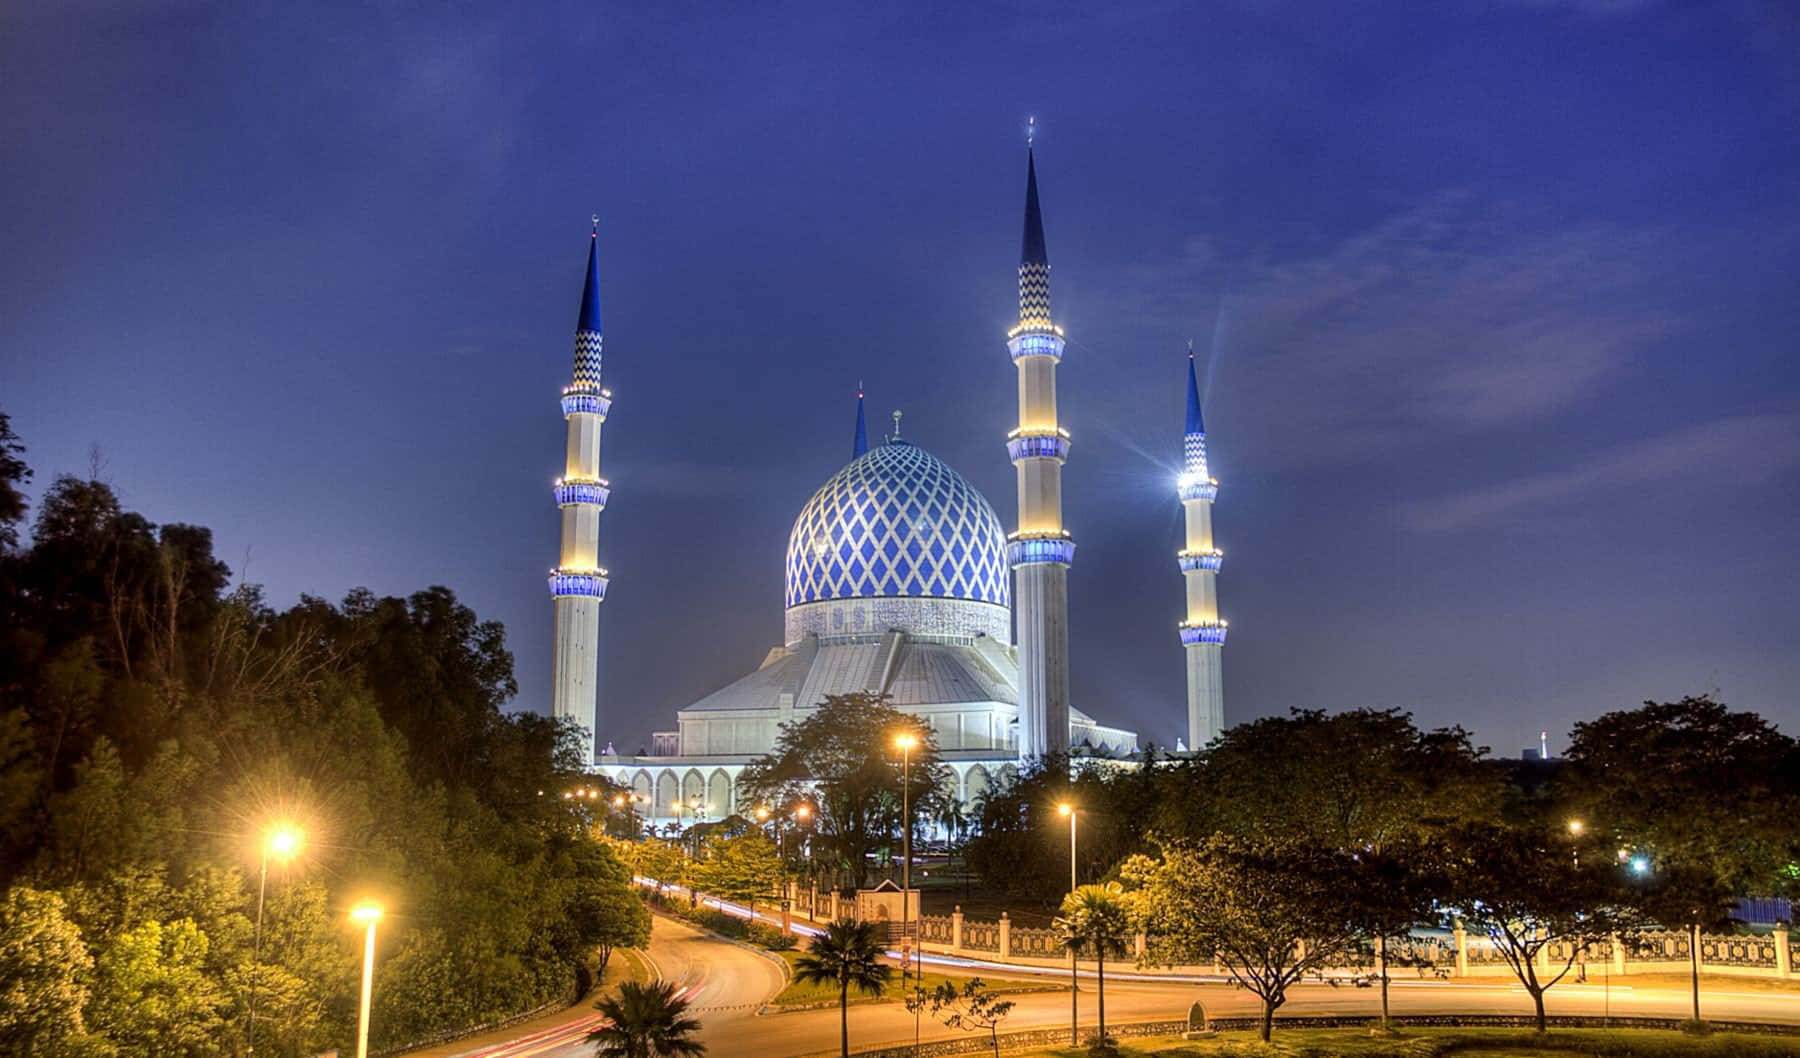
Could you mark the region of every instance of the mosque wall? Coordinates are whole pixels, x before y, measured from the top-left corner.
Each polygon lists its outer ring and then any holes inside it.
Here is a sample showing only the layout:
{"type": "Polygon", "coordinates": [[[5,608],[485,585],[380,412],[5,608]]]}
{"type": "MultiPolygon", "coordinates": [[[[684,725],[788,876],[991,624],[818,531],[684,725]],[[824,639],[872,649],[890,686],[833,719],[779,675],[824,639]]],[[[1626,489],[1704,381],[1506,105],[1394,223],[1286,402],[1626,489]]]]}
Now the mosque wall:
{"type": "Polygon", "coordinates": [[[825,638],[854,635],[879,635],[891,629],[905,629],[909,634],[973,639],[982,635],[1003,643],[1010,642],[1011,620],[1009,608],[977,601],[931,597],[863,597],[827,600],[795,606],[785,612],[785,642],[792,647],[810,634],[825,638]]]}

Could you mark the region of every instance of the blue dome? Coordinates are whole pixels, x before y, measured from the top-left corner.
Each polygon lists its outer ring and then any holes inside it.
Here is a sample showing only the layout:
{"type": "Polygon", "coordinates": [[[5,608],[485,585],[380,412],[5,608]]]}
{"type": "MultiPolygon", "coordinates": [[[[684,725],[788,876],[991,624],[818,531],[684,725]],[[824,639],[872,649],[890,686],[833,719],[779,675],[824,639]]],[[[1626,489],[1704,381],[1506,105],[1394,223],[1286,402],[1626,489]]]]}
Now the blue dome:
{"type": "Polygon", "coordinates": [[[902,440],[869,449],[832,476],[803,507],[791,531],[786,564],[786,607],[837,599],[899,598],[954,599],[1010,607],[1010,581],[1004,531],[990,503],[958,473],[922,449],[902,440]]]}

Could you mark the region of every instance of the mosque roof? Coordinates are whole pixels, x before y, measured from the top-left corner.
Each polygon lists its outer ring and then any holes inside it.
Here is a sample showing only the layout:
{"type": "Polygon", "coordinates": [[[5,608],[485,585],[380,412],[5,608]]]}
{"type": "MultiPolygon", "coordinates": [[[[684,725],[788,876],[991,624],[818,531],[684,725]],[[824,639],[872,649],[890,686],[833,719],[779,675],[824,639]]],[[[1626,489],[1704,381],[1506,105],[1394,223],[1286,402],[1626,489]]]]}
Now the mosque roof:
{"type": "Polygon", "coordinates": [[[828,479],[803,506],[790,535],[786,565],[786,607],[837,599],[908,598],[966,600],[1010,607],[1010,578],[1005,552],[1005,532],[991,504],[958,473],[920,447],[897,439],[867,450],[828,479]]]}
{"type": "Polygon", "coordinates": [[[797,649],[775,651],[762,667],[685,708],[681,712],[775,709],[784,690],[794,694],[794,708],[814,708],[828,695],[886,691],[899,708],[962,703],[1017,703],[1017,668],[1006,651],[998,665],[975,646],[917,641],[898,633],[859,641],[822,644],[813,638],[797,649]]]}

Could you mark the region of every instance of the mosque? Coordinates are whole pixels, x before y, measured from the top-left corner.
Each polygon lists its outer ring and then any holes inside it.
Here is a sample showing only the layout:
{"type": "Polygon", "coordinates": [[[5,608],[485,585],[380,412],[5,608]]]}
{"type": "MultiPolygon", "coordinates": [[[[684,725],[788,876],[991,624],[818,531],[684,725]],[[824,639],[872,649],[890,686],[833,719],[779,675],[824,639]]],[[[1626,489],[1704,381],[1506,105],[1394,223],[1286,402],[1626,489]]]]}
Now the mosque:
{"type": "MultiPolygon", "coordinates": [[[[556,611],[552,715],[570,718],[589,733],[590,767],[640,794],[653,822],[675,817],[675,802],[699,800],[714,819],[736,812],[736,778],[748,764],[772,750],[782,726],[805,718],[827,695],[878,692],[931,727],[958,798],[968,803],[1028,761],[1054,754],[1124,759],[1138,752],[1136,733],[1104,725],[1070,705],[1067,578],[1076,548],[1062,521],[1061,470],[1071,446],[1057,413],[1055,377],[1065,340],[1051,313],[1050,272],[1033,150],[1029,146],[1017,323],[1006,339],[1017,372],[1020,421],[1004,444],[1017,473],[1017,529],[1007,534],[993,505],[952,468],[901,435],[900,413],[880,444],[869,444],[862,393],[858,394],[851,458],[802,505],[787,543],[784,636],[756,670],[678,711],[677,730],[655,733],[650,755],[592,754],[601,732],[596,715],[598,618],[609,575],[598,563],[598,526],[611,489],[599,475],[600,435],[612,397],[601,384],[602,334],[598,297],[596,218],[577,328],[573,377],[560,402],[567,425],[566,471],[553,487],[562,518],[561,559],[548,580],[556,611]]],[[[1220,657],[1227,627],[1217,612],[1216,578],[1222,558],[1212,539],[1211,508],[1218,487],[1207,471],[1204,427],[1190,351],[1182,472],[1175,487],[1185,513],[1186,537],[1177,559],[1186,590],[1186,618],[1176,626],[1187,669],[1188,746],[1202,747],[1223,729],[1220,657]]]]}

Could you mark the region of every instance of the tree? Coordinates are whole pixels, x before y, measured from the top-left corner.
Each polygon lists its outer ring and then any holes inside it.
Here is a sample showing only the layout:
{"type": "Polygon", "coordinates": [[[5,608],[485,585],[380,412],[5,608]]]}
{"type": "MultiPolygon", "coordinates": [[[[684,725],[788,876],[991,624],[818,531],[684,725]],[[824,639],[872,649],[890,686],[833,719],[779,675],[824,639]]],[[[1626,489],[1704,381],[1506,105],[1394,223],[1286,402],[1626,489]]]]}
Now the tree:
{"type": "Polygon", "coordinates": [[[1611,713],[1575,726],[1565,774],[1559,778],[1556,792],[1565,812],[1585,832],[1608,837],[1608,844],[1634,850],[1654,872],[1633,890],[1635,907],[1667,927],[1683,927],[1690,933],[1693,1018],[1700,1021],[1699,931],[1729,929],[1738,896],[1800,895],[1800,877],[1791,866],[1800,861],[1800,834],[1790,822],[1800,814],[1800,745],[1755,714],[1733,711],[1703,695],[1611,713]]]}
{"type": "Polygon", "coordinates": [[[1486,936],[1535,1002],[1538,1032],[1546,1029],[1544,993],[1567,976],[1585,947],[1635,925],[1638,920],[1626,908],[1627,895],[1617,878],[1619,867],[1608,858],[1591,856],[1582,864],[1550,827],[1471,827],[1454,836],[1449,843],[1443,904],[1453,925],[1458,922],[1486,936]],[[1565,954],[1550,959],[1548,948],[1558,944],[1565,954]]]}
{"type": "Polygon", "coordinates": [[[847,1007],[850,989],[854,988],[863,994],[880,995],[892,974],[892,968],[882,962],[883,949],[872,923],[841,919],[831,923],[810,942],[807,952],[797,959],[794,968],[794,980],[809,984],[835,984],[840,991],[840,1018],[841,1052],[844,1058],[849,1056],[847,1007]]]}
{"type": "Polygon", "coordinates": [[[85,1032],[84,1013],[90,994],[89,986],[93,963],[77,927],[65,915],[61,896],[20,886],[7,891],[0,907],[0,1050],[17,1055],[54,1054],[85,1032]]]}
{"type": "Polygon", "coordinates": [[[1090,950],[1096,959],[1097,971],[1098,1040],[1106,1042],[1104,994],[1104,963],[1107,955],[1124,956],[1135,930],[1133,910],[1118,882],[1108,884],[1081,886],[1067,896],[1061,905],[1061,914],[1054,922],[1054,928],[1061,933],[1064,945],[1077,955],[1090,950]]]}
{"type": "Polygon", "coordinates": [[[734,836],[710,836],[704,842],[693,866],[694,886],[717,897],[748,904],[753,914],[756,899],[774,891],[780,878],[781,866],[773,841],[759,830],[748,830],[734,836]]]}
{"type": "Polygon", "coordinates": [[[219,985],[204,973],[208,939],[190,919],[180,919],[166,925],[153,919],[119,934],[96,961],[96,987],[92,1015],[95,1027],[130,1054],[149,1058],[197,1058],[224,1053],[220,1040],[227,1026],[228,1003],[219,985]]]}
{"type": "Polygon", "coordinates": [[[631,871],[614,852],[611,844],[583,844],[573,851],[582,859],[569,883],[571,890],[565,902],[567,920],[573,925],[578,935],[577,944],[591,946],[597,954],[596,972],[603,976],[613,951],[616,947],[643,948],[649,943],[651,916],[631,883],[631,871]]]}
{"type": "Polygon", "coordinates": [[[20,486],[32,479],[33,473],[22,457],[25,449],[12,429],[9,416],[0,411],[0,554],[13,550],[18,546],[17,524],[23,520],[28,505],[20,486]]]}
{"type": "Polygon", "coordinates": [[[1068,820],[1057,812],[1059,804],[1072,803],[1080,807],[1079,873],[1084,877],[1102,877],[1125,857],[1148,850],[1145,822],[1155,817],[1165,776],[1150,752],[1141,768],[1123,769],[1053,756],[1032,762],[1010,779],[997,781],[974,805],[973,836],[966,845],[966,860],[969,870],[980,876],[985,887],[1016,901],[1031,901],[1053,911],[1067,893],[1068,857],[1068,820]]]}
{"type": "Polygon", "coordinates": [[[1016,1004],[1010,1000],[1003,1000],[987,988],[978,976],[966,980],[960,990],[951,982],[945,981],[929,992],[922,988],[916,988],[906,1001],[907,1010],[915,1014],[927,1009],[947,1027],[970,1032],[988,1031],[994,1055],[999,1057],[998,1027],[1016,1004]]]}
{"type": "Polygon", "coordinates": [[[783,726],[773,752],[748,765],[737,781],[745,802],[779,804],[817,797],[818,842],[826,845],[859,888],[867,881],[869,854],[887,843],[901,825],[903,760],[893,741],[900,733],[912,734],[918,743],[911,753],[909,805],[915,819],[928,815],[944,778],[933,733],[918,717],[894,709],[883,695],[860,692],[829,696],[804,720],[783,726]]]}
{"type": "Polygon", "coordinates": [[[1503,790],[1495,774],[1481,767],[1481,753],[1461,727],[1420,731],[1403,711],[1360,709],[1336,713],[1296,709],[1288,716],[1265,718],[1231,728],[1190,764],[1168,770],[1172,786],[1160,800],[1156,830],[1175,837],[1204,838],[1215,830],[1236,834],[1292,837],[1344,851],[1378,848],[1401,839],[1427,840],[1469,822],[1495,818],[1503,790]]]}
{"type": "Polygon", "coordinates": [[[679,987],[675,982],[664,981],[645,984],[627,982],[621,985],[618,995],[601,999],[594,1006],[608,1021],[588,1034],[587,1041],[594,1044],[596,1055],[623,1058],[697,1058],[705,1054],[705,1046],[692,1036],[701,1028],[699,1020],[687,1015],[688,1001],[678,995],[679,987]]]}
{"type": "Polygon", "coordinates": [[[1218,961],[1236,983],[1263,1001],[1261,1039],[1269,1041],[1275,1011],[1285,1003],[1287,989],[1307,976],[1317,976],[1356,949],[1353,902],[1344,899],[1344,880],[1353,875],[1354,859],[1347,854],[1292,839],[1216,835],[1200,843],[1169,843],[1159,858],[1135,857],[1122,866],[1122,875],[1135,885],[1147,928],[1154,937],[1150,960],[1166,964],[1218,961]]]}

